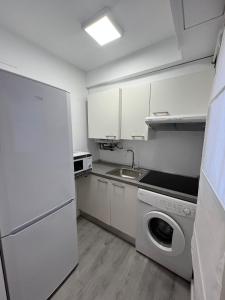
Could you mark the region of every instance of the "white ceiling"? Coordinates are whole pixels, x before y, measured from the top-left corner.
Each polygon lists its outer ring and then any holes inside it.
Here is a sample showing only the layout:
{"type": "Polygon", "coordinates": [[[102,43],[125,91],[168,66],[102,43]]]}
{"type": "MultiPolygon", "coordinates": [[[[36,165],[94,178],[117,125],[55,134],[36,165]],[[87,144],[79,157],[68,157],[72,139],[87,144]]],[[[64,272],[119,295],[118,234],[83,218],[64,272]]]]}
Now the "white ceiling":
{"type": "Polygon", "coordinates": [[[171,36],[175,36],[175,32],[169,0],[37,0],[0,0],[0,25],[36,44],[80,68],[86,71],[92,70],[110,62],[117,60],[141,49],[159,42],[171,36]],[[82,30],[81,25],[105,7],[109,7],[115,19],[124,32],[123,38],[111,43],[104,47],[101,47],[82,30]]]}
{"type": "MultiPolygon", "coordinates": [[[[150,46],[129,56],[123,58],[94,70],[87,72],[86,80],[88,87],[92,87],[113,82],[120,80],[125,80],[132,77],[141,75],[164,68],[169,66],[197,60],[205,57],[208,64],[210,61],[209,57],[213,55],[215,48],[219,30],[224,27],[224,8],[225,0],[170,0],[171,9],[176,33],[176,37],[171,38],[150,46]]],[[[158,33],[158,28],[154,27],[156,34],[158,33]]]]}

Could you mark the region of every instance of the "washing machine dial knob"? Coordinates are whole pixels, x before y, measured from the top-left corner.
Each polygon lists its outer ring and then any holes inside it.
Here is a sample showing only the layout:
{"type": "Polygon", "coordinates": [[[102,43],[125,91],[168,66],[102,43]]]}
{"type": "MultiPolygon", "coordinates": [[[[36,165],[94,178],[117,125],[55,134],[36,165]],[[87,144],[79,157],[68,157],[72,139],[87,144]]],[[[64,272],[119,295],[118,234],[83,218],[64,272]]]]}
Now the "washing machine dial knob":
{"type": "Polygon", "coordinates": [[[189,215],[191,214],[191,210],[188,208],[184,208],[183,210],[184,214],[188,216],[189,215]]]}

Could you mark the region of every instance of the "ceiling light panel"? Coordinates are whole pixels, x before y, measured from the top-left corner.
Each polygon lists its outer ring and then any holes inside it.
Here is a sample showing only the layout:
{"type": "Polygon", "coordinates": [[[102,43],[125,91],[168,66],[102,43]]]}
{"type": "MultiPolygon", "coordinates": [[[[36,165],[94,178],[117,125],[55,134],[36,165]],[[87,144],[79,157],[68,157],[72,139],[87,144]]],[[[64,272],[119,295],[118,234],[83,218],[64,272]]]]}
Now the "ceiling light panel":
{"type": "Polygon", "coordinates": [[[93,39],[97,41],[98,44],[102,46],[107,44],[121,37],[121,33],[109,18],[107,15],[106,15],[95,21],[84,28],[84,29],[93,39]]]}

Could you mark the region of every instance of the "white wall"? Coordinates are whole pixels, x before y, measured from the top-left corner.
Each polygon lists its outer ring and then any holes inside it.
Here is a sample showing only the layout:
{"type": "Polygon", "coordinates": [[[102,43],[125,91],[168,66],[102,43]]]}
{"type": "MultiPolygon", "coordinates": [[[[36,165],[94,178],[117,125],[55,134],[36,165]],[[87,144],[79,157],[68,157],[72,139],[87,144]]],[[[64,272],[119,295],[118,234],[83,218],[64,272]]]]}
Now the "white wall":
{"type": "MultiPolygon", "coordinates": [[[[177,132],[158,132],[153,135],[152,139],[146,142],[144,141],[123,141],[122,144],[125,149],[133,149],[135,153],[135,165],[143,168],[160,170],[165,172],[169,172],[192,176],[198,176],[200,171],[200,167],[204,134],[201,132],[177,132]]],[[[99,158],[104,161],[131,165],[132,155],[125,150],[119,150],[113,151],[99,150],[99,158]]]]}
{"type": "Polygon", "coordinates": [[[181,52],[178,47],[177,38],[173,37],[146,48],[110,64],[104,66],[95,70],[88,72],[86,78],[87,83],[87,87],[89,87],[101,84],[120,79],[126,79],[136,75],[144,74],[150,70],[152,71],[160,67],[176,63],[182,59],[181,52]]]}
{"type": "MultiPolygon", "coordinates": [[[[168,132],[157,132],[150,135],[150,140],[146,142],[144,141],[123,141],[123,148],[132,148],[135,152],[135,161],[138,166],[151,169],[156,169],[185,175],[196,176],[200,174],[200,168],[203,142],[204,136],[204,132],[185,132],[172,131],[168,132]]],[[[112,87],[113,86],[123,87],[125,85],[131,85],[135,82],[160,80],[162,79],[200,71],[203,70],[209,69],[213,72],[213,68],[208,59],[206,59],[201,61],[170,69],[166,71],[158,72],[148,76],[134,80],[130,80],[125,82],[117,83],[95,88],[89,90],[89,93],[98,90],[104,90],[112,87]]],[[[117,150],[113,152],[111,151],[99,150],[99,159],[106,161],[125,164],[131,164],[131,153],[126,153],[126,151],[121,151],[117,150]]]]}
{"type": "Polygon", "coordinates": [[[73,144],[74,150],[87,150],[88,148],[87,138],[86,111],[86,99],[85,76],[83,72],[69,64],[55,57],[54,56],[21,38],[1,28],[0,29],[0,68],[55,86],[61,88],[70,92],[72,117],[73,139],[73,144]]]}

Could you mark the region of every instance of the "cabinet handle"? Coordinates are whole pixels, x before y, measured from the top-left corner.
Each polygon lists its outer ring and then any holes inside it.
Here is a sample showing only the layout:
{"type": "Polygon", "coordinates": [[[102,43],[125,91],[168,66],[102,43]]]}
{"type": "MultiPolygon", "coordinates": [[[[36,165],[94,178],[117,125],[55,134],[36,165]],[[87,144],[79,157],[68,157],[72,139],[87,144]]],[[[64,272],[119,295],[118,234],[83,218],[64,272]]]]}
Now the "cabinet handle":
{"type": "Polygon", "coordinates": [[[157,112],[153,112],[153,115],[158,116],[168,116],[169,114],[169,112],[167,111],[161,111],[157,112]]]}
{"type": "Polygon", "coordinates": [[[106,135],[106,138],[114,138],[112,139],[116,138],[116,135],[106,135]]]}
{"type": "Polygon", "coordinates": [[[102,183],[108,184],[108,182],[100,179],[97,180],[102,183]]]}
{"type": "Polygon", "coordinates": [[[124,189],[126,187],[124,186],[113,183],[112,184],[113,186],[118,187],[124,189]]]}

